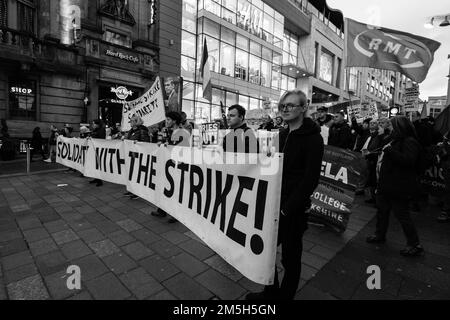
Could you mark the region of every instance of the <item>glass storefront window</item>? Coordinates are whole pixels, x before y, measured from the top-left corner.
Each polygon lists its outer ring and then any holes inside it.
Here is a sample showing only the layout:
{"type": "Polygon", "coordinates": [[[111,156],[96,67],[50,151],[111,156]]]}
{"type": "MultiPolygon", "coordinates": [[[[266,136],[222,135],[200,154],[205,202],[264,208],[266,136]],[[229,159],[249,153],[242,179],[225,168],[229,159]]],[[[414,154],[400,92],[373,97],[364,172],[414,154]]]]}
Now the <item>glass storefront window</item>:
{"type": "Polygon", "coordinates": [[[272,51],[269,49],[263,46],[262,49],[262,58],[268,60],[268,61],[272,61],[272,51]]]}
{"type": "Polygon", "coordinates": [[[219,38],[219,24],[208,19],[204,19],[203,24],[203,32],[216,38],[219,38]]]}
{"type": "Polygon", "coordinates": [[[319,78],[322,80],[327,82],[331,84],[332,83],[333,69],[333,56],[330,54],[326,52],[322,52],[320,58],[320,69],[319,78]]]}
{"type": "Polygon", "coordinates": [[[223,6],[229,10],[235,12],[236,10],[236,6],[237,0],[222,0],[222,6],[223,6]]]}
{"type": "Polygon", "coordinates": [[[270,87],[271,85],[271,80],[270,82],[271,76],[271,71],[272,67],[271,63],[265,60],[262,60],[261,65],[261,85],[264,86],[270,87]]]}
{"type": "Polygon", "coordinates": [[[244,108],[248,110],[249,106],[249,98],[248,96],[240,95],[239,96],[239,104],[244,107],[244,108]]]}
{"type": "Polygon", "coordinates": [[[236,93],[230,92],[226,92],[226,106],[230,107],[231,106],[238,103],[238,95],[236,93]]]}
{"type": "Polygon", "coordinates": [[[236,50],[236,58],[235,73],[235,77],[245,81],[249,80],[248,79],[248,65],[249,55],[247,52],[237,49],[236,50]]]}
{"type": "Polygon", "coordinates": [[[277,65],[281,65],[282,63],[282,55],[274,51],[273,54],[273,58],[272,60],[273,64],[277,65]]]}
{"type": "Polygon", "coordinates": [[[250,55],[249,64],[249,80],[250,82],[255,84],[260,85],[261,75],[261,60],[260,58],[253,55],[250,55]]]}
{"type": "Polygon", "coordinates": [[[187,32],[183,30],[182,33],[182,54],[195,58],[196,36],[194,34],[187,32]]]}
{"type": "Polygon", "coordinates": [[[220,73],[223,75],[231,76],[233,77],[234,64],[235,50],[234,46],[222,42],[221,44],[220,61],[220,73]]]}
{"type": "Polygon", "coordinates": [[[272,68],[272,89],[279,90],[280,90],[281,80],[281,67],[276,65],[273,65],[272,68]]]}
{"type": "Polygon", "coordinates": [[[194,98],[194,83],[189,81],[185,81],[184,79],[183,84],[183,99],[189,99],[193,100],[194,98]]]}
{"type": "Polygon", "coordinates": [[[273,33],[274,19],[273,17],[266,13],[264,13],[263,29],[272,34],[273,33]]]}
{"type": "Polygon", "coordinates": [[[230,23],[235,24],[236,24],[236,15],[234,11],[231,11],[224,8],[222,8],[222,18],[230,23]]]}
{"type": "Polygon", "coordinates": [[[275,21],[274,26],[274,36],[280,39],[282,39],[284,35],[284,31],[283,24],[281,22],[277,21],[275,21]]]}
{"type": "Polygon", "coordinates": [[[213,0],[202,0],[204,1],[203,8],[208,11],[214,14],[215,15],[220,16],[221,7],[220,4],[213,0]]]}
{"type": "Polygon", "coordinates": [[[247,51],[248,51],[249,45],[249,39],[242,36],[238,34],[237,35],[236,40],[236,44],[237,48],[247,51]]]}
{"type": "Polygon", "coordinates": [[[255,98],[250,98],[249,108],[248,110],[260,109],[260,100],[259,100],[255,98]]]}
{"type": "Polygon", "coordinates": [[[251,53],[257,56],[261,56],[261,45],[253,41],[250,41],[250,53],[251,53]]]}
{"type": "Polygon", "coordinates": [[[269,15],[269,16],[273,17],[274,15],[275,10],[270,6],[265,3],[263,5],[263,11],[269,15]]]}
{"type": "Polygon", "coordinates": [[[194,101],[190,100],[187,100],[183,99],[182,104],[182,111],[186,113],[187,119],[194,119],[194,101]]]}
{"type": "Polygon", "coordinates": [[[181,58],[181,73],[182,77],[186,80],[190,80],[194,81],[195,75],[195,60],[192,58],[187,57],[182,55],[181,58]]]}
{"type": "Polygon", "coordinates": [[[294,90],[296,87],[296,79],[291,77],[287,77],[287,89],[290,90],[294,90]]]}
{"type": "Polygon", "coordinates": [[[195,33],[196,31],[196,29],[195,20],[190,17],[189,17],[184,13],[183,12],[182,23],[182,29],[185,30],[195,33]]]}
{"type": "MultiPolygon", "coordinates": [[[[218,73],[219,71],[219,41],[216,39],[210,37],[206,37],[207,44],[208,50],[208,54],[209,58],[208,61],[210,65],[210,70],[215,72],[218,73]]],[[[203,37],[199,37],[202,38],[200,43],[199,44],[199,49],[197,52],[197,68],[199,68],[201,62],[203,50],[203,37]]]]}
{"type": "Polygon", "coordinates": [[[225,103],[225,91],[215,88],[213,88],[212,91],[212,103],[216,105],[220,105],[220,102],[225,103]]]}
{"type": "Polygon", "coordinates": [[[235,45],[236,33],[233,31],[227,28],[222,26],[221,29],[221,41],[224,41],[234,46],[235,45]]]}
{"type": "Polygon", "coordinates": [[[28,80],[16,79],[14,80],[10,80],[9,91],[9,111],[11,119],[20,120],[36,120],[36,81],[28,80]]]}

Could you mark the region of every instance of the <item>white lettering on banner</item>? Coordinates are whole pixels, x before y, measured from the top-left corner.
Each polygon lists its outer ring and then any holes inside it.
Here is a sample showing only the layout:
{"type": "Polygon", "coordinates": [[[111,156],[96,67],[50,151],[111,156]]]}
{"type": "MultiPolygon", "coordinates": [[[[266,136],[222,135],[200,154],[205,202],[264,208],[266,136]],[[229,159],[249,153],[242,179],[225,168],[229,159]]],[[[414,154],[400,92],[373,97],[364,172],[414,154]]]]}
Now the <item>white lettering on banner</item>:
{"type": "Polygon", "coordinates": [[[59,135],[57,142],[56,161],[61,164],[75,169],[84,174],[85,164],[87,157],[89,147],[88,143],[86,139],[70,138],[65,138],[59,135]]]}
{"type": "MultiPolygon", "coordinates": [[[[331,173],[332,169],[332,163],[329,163],[322,160],[321,175],[327,178],[329,178],[336,181],[340,181],[345,184],[348,184],[348,175],[347,168],[345,167],[340,167],[338,171],[335,175],[331,173]]],[[[335,172],[335,170],[332,171],[335,172]]]]}
{"type": "MultiPolygon", "coordinates": [[[[231,165],[227,164],[195,164],[175,160],[171,157],[179,147],[159,147],[155,144],[141,142],[89,139],[86,143],[87,147],[84,164],[84,175],[126,185],[127,190],[163,209],[190,229],[218,254],[250,280],[263,284],[272,284],[276,257],[277,239],[281,186],[281,174],[277,172],[262,176],[260,164],[231,165]]],[[[267,159],[272,162],[279,162],[275,167],[282,168],[283,155],[278,155],[267,159]]],[[[58,137],[58,143],[71,145],[73,140],[82,140],[58,137]]],[[[66,166],[73,167],[74,161],[65,161],[66,166]]],[[[61,147],[60,158],[70,152],[63,152],[61,147]]]]}
{"type": "Polygon", "coordinates": [[[317,205],[313,203],[311,206],[311,210],[312,210],[321,214],[326,217],[336,220],[342,223],[344,220],[344,219],[343,215],[333,211],[327,209],[317,205]]]}
{"type": "Polygon", "coordinates": [[[127,131],[131,129],[130,123],[129,122],[132,116],[136,114],[142,118],[145,126],[150,126],[165,120],[165,110],[164,101],[160,79],[158,76],[150,89],[140,97],[138,99],[125,103],[123,107],[121,127],[123,131],[127,131]]]}
{"type": "Polygon", "coordinates": [[[314,192],[313,197],[315,199],[327,205],[339,210],[344,211],[350,212],[350,210],[348,209],[346,204],[334,198],[327,195],[323,194],[320,192],[314,192]]]}

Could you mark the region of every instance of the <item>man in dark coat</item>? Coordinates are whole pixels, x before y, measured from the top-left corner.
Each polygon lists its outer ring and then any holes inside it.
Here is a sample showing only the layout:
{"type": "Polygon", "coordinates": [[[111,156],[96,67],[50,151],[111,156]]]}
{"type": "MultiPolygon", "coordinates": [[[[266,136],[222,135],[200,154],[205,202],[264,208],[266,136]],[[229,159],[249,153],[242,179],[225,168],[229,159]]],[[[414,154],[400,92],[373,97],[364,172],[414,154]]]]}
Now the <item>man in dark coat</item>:
{"type": "Polygon", "coordinates": [[[353,151],[357,152],[361,152],[363,147],[370,136],[370,131],[369,127],[371,119],[372,118],[364,119],[362,126],[358,124],[355,117],[352,117],[352,124],[351,129],[354,130],[357,135],[356,140],[355,147],[354,145],[353,151]]]}
{"type": "Polygon", "coordinates": [[[318,184],[319,180],[324,150],[323,140],[320,133],[320,127],[310,118],[306,117],[308,107],[306,95],[301,90],[287,91],[280,100],[279,109],[284,120],[290,127],[280,132],[280,151],[284,153],[282,180],[280,218],[278,237],[278,242],[282,247],[282,257],[281,261],[285,271],[281,286],[279,286],[277,271],[275,272],[274,285],[266,286],[264,291],[260,293],[254,293],[247,295],[247,300],[266,299],[275,299],[292,300],[296,294],[301,274],[302,237],[307,228],[307,224],[311,202],[311,196],[318,184]]]}
{"type": "Polygon", "coordinates": [[[245,116],[246,112],[245,108],[240,105],[234,105],[229,107],[227,117],[228,123],[228,127],[232,129],[223,139],[223,148],[224,152],[247,153],[259,153],[259,146],[256,138],[252,130],[247,125],[245,122],[245,116]]]}
{"type": "Polygon", "coordinates": [[[341,111],[335,115],[335,120],[334,125],[330,128],[328,141],[328,145],[337,147],[345,149],[353,149],[353,145],[354,141],[353,136],[351,132],[350,126],[348,124],[345,120],[345,115],[344,111],[341,111]]]}

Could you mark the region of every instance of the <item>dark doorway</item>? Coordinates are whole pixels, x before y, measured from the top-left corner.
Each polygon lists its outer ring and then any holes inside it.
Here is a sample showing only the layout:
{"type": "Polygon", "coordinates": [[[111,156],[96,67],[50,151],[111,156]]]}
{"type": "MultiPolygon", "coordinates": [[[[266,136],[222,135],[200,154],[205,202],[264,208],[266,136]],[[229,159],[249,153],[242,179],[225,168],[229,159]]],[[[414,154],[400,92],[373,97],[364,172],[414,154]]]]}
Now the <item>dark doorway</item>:
{"type": "Polygon", "coordinates": [[[122,110],[123,106],[126,101],[132,101],[138,98],[142,93],[142,89],[125,85],[119,84],[108,83],[106,84],[99,84],[99,118],[102,119],[107,126],[112,126],[113,124],[120,123],[122,119],[122,110]]]}

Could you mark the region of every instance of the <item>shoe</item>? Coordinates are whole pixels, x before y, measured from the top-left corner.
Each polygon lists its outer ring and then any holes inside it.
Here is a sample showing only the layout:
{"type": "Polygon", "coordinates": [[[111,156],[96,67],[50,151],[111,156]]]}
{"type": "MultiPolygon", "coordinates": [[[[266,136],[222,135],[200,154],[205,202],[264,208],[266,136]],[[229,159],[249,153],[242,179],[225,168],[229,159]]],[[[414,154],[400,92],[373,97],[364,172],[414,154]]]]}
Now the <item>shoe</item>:
{"type": "Polygon", "coordinates": [[[165,217],[168,215],[165,213],[163,213],[159,211],[155,211],[151,212],[151,215],[157,217],[162,217],[160,218],[165,217]]]}
{"type": "Polygon", "coordinates": [[[47,163],[51,163],[52,162],[50,158],[49,158],[45,160],[42,160],[47,163]]]}
{"type": "Polygon", "coordinates": [[[360,196],[358,195],[364,195],[365,194],[364,190],[358,190],[360,191],[356,191],[355,194],[356,195],[360,196]]]}
{"type": "Polygon", "coordinates": [[[366,202],[364,203],[371,204],[375,204],[375,200],[373,199],[368,199],[364,201],[366,202]]]}
{"type": "Polygon", "coordinates": [[[168,223],[172,223],[170,224],[178,222],[178,220],[172,217],[168,219],[168,223]]]}
{"type": "Polygon", "coordinates": [[[386,239],[378,236],[379,235],[371,235],[366,238],[366,242],[369,243],[385,243],[386,241],[386,239]]]}
{"type": "Polygon", "coordinates": [[[140,198],[136,195],[132,194],[130,197],[131,200],[134,200],[140,198]]]}
{"type": "Polygon", "coordinates": [[[130,196],[134,194],[128,191],[123,194],[125,196],[130,196]]]}
{"type": "Polygon", "coordinates": [[[424,252],[424,250],[422,246],[421,245],[417,245],[413,247],[409,246],[402,250],[400,252],[401,255],[407,257],[413,257],[422,255],[424,252]]]}
{"type": "Polygon", "coordinates": [[[437,217],[437,221],[442,223],[449,222],[450,220],[450,212],[446,211],[442,211],[440,215],[437,217]]]}
{"type": "Polygon", "coordinates": [[[98,187],[102,186],[103,184],[103,182],[102,181],[98,181],[96,185],[98,187]]]}
{"type": "Polygon", "coordinates": [[[89,185],[90,184],[98,183],[97,179],[96,179],[89,181],[89,185]]]}

